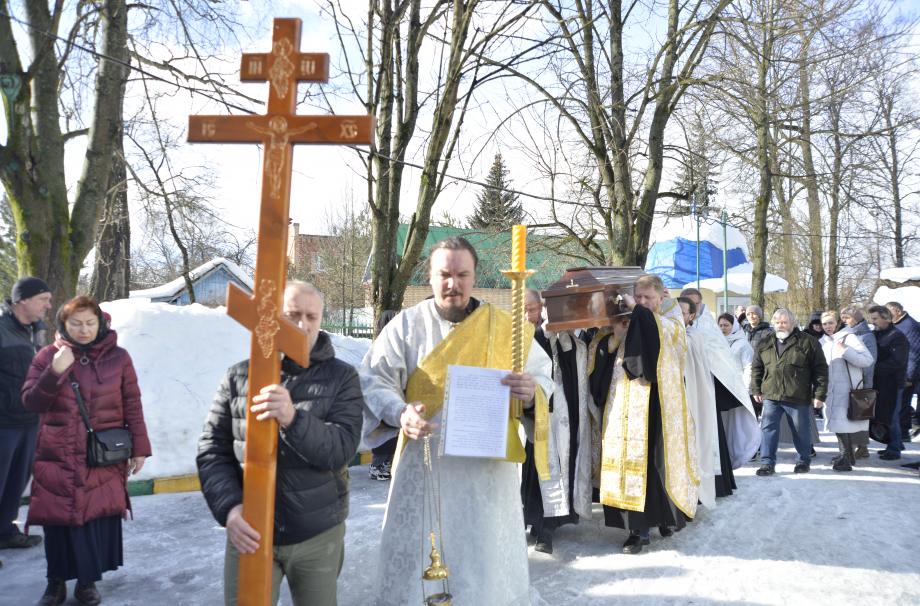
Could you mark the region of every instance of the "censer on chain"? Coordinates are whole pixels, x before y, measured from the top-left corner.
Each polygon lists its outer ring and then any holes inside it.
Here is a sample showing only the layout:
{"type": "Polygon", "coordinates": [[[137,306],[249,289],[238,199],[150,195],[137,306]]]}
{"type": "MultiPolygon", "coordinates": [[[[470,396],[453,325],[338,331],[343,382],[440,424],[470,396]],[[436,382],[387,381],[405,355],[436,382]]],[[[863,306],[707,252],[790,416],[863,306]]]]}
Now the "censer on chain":
{"type": "Polygon", "coordinates": [[[423,466],[425,502],[424,507],[422,535],[422,556],[427,548],[424,531],[428,528],[427,541],[430,546],[429,556],[430,565],[424,569],[421,579],[422,583],[422,593],[425,606],[452,606],[452,596],[449,591],[449,571],[443,560],[443,535],[441,525],[440,479],[439,470],[434,470],[431,457],[430,436],[424,436],[423,441],[423,447],[424,459],[423,466]],[[428,595],[428,585],[435,585],[435,593],[428,595]],[[437,549],[440,542],[441,550],[437,549]]]}

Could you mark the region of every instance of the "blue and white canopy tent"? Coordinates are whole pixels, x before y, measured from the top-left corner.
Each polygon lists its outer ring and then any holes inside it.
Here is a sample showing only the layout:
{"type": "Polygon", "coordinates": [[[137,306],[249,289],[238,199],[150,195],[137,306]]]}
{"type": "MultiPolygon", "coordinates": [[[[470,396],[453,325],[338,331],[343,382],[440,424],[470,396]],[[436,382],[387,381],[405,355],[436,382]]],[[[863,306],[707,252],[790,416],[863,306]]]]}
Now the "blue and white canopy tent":
{"type": "MultiPolygon", "coordinates": [[[[653,228],[654,239],[650,247],[644,271],[660,275],[667,288],[680,289],[687,287],[695,287],[719,297],[718,301],[711,299],[707,302],[715,310],[729,309],[736,304],[748,304],[751,290],[753,266],[748,259],[748,248],[745,238],[737,228],[709,219],[700,222],[699,241],[699,264],[697,264],[697,221],[691,216],[679,217],[669,217],[656,222],[653,228]]],[[[767,273],[764,292],[785,292],[788,288],[788,282],[779,276],[767,273]]]]}
{"type": "Polygon", "coordinates": [[[697,276],[697,249],[696,220],[690,216],[682,217],[670,217],[660,222],[656,220],[653,230],[654,238],[647,256],[645,271],[660,276],[668,288],[682,288],[691,281],[722,277],[724,273],[723,260],[723,249],[725,249],[726,265],[730,268],[746,263],[748,259],[747,244],[741,232],[729,225],[724,234],[721,222],[701,221],[699,239],[699,276],[697,276]]]}

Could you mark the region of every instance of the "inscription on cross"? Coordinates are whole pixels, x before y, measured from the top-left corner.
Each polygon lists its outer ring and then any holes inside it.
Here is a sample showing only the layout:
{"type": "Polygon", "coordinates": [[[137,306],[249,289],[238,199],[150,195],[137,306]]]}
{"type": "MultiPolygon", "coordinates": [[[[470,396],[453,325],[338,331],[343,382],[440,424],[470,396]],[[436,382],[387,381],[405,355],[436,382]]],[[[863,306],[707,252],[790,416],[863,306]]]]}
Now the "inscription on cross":
{"type": "Polygon", "coordinates": [[[300,19],[274,19],[272,52],[243,54],[241,65],[241,81],[266,81],[270,84],[266,115],[253,116],[190,116],[188,140],[192,142],[232,143],[262,143],[264,147],[258,245],[253,297],[230,283],[227,300],[228,314],[252,332],[249,372],[249,404],[246,415],[246,443],[244,463],[243,517],[262,536],[258,551],[240,557],[239,605],[267,605],[271,599],[272,548],[278,427],[274,420],[258,421],[250,411],[252,397],[264,387],[280,381],[280,352],[305,367],[309,364],[309,344],[305,333],[280,315],[287,267],[286,255],[293,149],[294,144],[372,144],[374,125],[372,116],[299,115],[295,114],[297,82],[325,82],[328,78],[328,54],[299,53],[301,24],[300,19]]]}

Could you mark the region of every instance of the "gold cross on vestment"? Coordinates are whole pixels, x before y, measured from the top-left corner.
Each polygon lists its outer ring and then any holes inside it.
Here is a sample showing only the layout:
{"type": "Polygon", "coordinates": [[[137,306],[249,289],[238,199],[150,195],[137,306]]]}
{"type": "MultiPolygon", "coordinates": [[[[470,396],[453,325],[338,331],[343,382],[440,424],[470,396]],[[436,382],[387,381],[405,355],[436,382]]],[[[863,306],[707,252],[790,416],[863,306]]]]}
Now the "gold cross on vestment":
{"type": "Polygon", "coordinates": [[[230,283],[227,300],[228,314],[252,332],[249,372],[249,398],[246,415],[246,443],[244,461],[243,517],[261,536],[259,550],[253,554],[240,555],[239,594],[240,606],[268,605],[271,597],[272,563],[278,427],[274,420],[258,421],[250,411],[252,399],[264,386],[280,382],[280,352],[307,368],[309,361],[307,335],[281,315],[287,265],[286,255],[293,149],[293,144],[369,144],[373,143],[374,121],[372,116],[300,115],[295,114],[297,82],[325,82],[328,78],[328,54],[299,53],[301,21],[297,19],[275,19],[271,52],[242,55],[241,81],[266,81],[270,83],[267,114],[254,116],[189,116],[188,142],[263,143],[264,149],[258,244],[253,297],[230,283]]]}

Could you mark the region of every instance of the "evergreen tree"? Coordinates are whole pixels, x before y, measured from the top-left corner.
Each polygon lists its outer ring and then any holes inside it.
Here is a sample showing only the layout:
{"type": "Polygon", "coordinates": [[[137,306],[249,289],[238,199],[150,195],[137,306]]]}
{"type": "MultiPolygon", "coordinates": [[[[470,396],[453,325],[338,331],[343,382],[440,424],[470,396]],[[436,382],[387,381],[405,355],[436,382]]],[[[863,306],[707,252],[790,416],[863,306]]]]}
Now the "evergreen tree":
{"type": "Polygon", "coordinates": [[[473,215],[469,220],[468,225],[469,229],[477,229],[491,231],[502,231],[522,222],[524,217],[524,212],[521,204],[518,200],[519,195],[508,190],[512,188],[508,177],[508,171],[503,162],[501,154],[496,154],[494,161],[490,169],[483,192],[477,197],[477,204],[473,215]]]}

